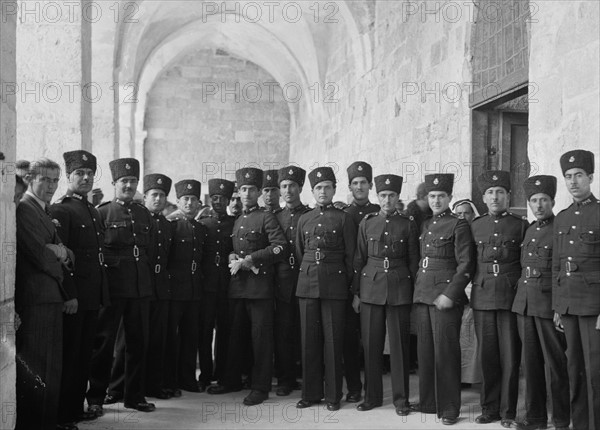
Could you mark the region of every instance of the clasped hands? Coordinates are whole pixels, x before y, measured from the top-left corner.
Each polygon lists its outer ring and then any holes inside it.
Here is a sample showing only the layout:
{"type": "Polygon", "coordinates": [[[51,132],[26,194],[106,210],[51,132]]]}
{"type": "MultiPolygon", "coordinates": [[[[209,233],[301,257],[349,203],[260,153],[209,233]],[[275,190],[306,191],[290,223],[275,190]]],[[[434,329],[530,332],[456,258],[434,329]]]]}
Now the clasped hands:
{"type": "Polygon", "coordinates": [[[230,268],[230,272],[232,276],[236,274],[240,270],[247,270],[252,271],[258,275],[259,269],[254,266],[251,255],[249,255],[244,258],[240,258],[238,254],[229,254],[229,263],[228,267],[230,268]]]}

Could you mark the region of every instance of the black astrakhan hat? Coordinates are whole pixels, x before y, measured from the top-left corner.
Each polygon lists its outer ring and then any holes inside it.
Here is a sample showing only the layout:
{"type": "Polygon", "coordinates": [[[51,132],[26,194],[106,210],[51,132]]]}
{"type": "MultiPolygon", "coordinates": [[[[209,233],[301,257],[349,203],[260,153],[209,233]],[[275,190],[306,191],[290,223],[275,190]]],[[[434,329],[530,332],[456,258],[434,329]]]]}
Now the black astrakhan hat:
{"type": "Polygon", "coordinates": [[[256,186],[260,190],[262,186],[263,178],[263,170],[256,168],[249,167],[247,168],[241,168],[236,171],[236,181],[238,189],[245,185],[256,186]]]}
{"type": "Polygon", "coordinates": [[[477,179],[477,183],[481,193],[485,193],[488,188],[495,187],[503,187],[507,192],[511,192],[511,185],[510,174],[508,171],[498,170],[490,170],[481,174],[477,179]]]}
{"type": "Polygon", "coordinates": [[[557,187],[557,179],[555,176],[545,175],[539,175],[537,176],[533,176],[526,179],[523,184],[523,188],[525,192],[527,199],[529,200],[531,196],[535,194],[542,193],[547,194],[551,199],[555,198],[557,187]]]}
{"type": "Polygon", "coordinates": [[[323,167],[319,167],[311,171],[308,175],[311,186],[312,189],[319,183],[323,181],[332,181],[335,187],[337,181],[336,180],[335,174],[332,168],[327,166],[323,167]]]}
{"type": "Polygon", "coordinates": [[[384,191],[392,191],[400,194],[402,187],[403,181],[403,177],[397,175],[391,174],[383,174],[385,175],[380,175],[374,178],[375,186],[377,193],[384,191]]]}
{"type": "Polygon", "coordinates": [[[176,196],[178,199],[183,196],[189,195],[196,196],[199,200],[201,191],[201,184],[199,181],[191,179],[186,179],[181,181],[180,181],[175,184],[176,196]]]}
{"type": "Polygon", "coordinates": [[[453,190],[454,174],[445,174],[440,173],[436,174],[425,175],[425,189],[427,193],[434,191],[438,191],[445,192],[449,195],[451,195],[453,190]]]}
{"type": "Polygon", "coordinates": [[[584,170],[588,175],[594,173],[594,155],[592,152],[585,150],[578,149],[567,152],[561,156],[560,163],[563,175],[564,175],[567,170],[575,168],[580,168],[584,170]]]}
{"type": "Polygon", "coordinates": [[[372,170],[372,166],[366,162],[360,161],[356,161],[349,166],[347,169],[348,180],[350,184],[355,177],[365,177],[369,183],[372,182],[373,175],[372,170]]]}
{"type": "Polygon", "coordinates": [[[121,158],[109,162],[109,166],[110,168],[113,181],[117,181],[119,178],[127,176],[135,176],[139,181],[139,174],[140,168],[138,160],[131,158],[121,158]]]}
{"type": "Polygon", "coordinates": [[[278,171],[276,170],[265,170],[264,172],[263,170],[263,175],[262,188],[279,188],[278,175],[278,171]]]}
{"type": "Polygon", "coordinates": [[[234,183],[225,179],[221,179],[215,178],[213,179],[209,179],[208,183],[209,191],[209,196],[217,195],[221,195],[225,197],[230,200],[233,194],[234,190],[234,183]]]}
{"type": "Polygon", "coordinates": [[[165,192],[166,195],[168,195],[171,189],[172,181],[168,176],[161,174],[149,174],[144,176],[144,184],[143,191],[145,194],[148,190],[155,189],[159,189],[165,192]]]}
{"type": "Polygon", "coordinates": [[[306,171],[300,167],[294,166],[288,166],[283,168],[278,171],[278,181],[280,185],[283,180],[289,180],[297,183],[301,188],[304,184],[306,175],[306,171]]]}
{"type": "Polygon", "coordinates": [[[89,168],[95,173],[97,169],[97,161],[96,157],[92,154],[84,150],[77,150],[63,153],[63,156],[65,163],[66,174],[68,175],[75,170],[82,168],[89,168]]]}

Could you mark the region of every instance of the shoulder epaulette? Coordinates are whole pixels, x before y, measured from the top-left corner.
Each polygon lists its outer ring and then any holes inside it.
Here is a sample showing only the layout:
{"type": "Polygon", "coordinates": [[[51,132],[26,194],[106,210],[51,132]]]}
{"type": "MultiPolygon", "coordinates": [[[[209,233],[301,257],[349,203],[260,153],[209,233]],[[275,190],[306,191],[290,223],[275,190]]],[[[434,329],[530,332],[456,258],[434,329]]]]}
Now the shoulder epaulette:
{"type": "Polygon", "coordinates": [[[472,222],[474,222],[478,220],[482,219],[487,216],[487,212],[486,214],[483,214],[474,218],[472,222]]]}
{"type": "Polygon", "coordinates": [[[528,220],[526,216],[521,216],[517,214],[507,211],[507,213],[515,218],[522,220],[528,221],[526,220],[528,220]]]}
{"type": "Polygon", "coordinates": [[[69,196],[65,195],[62,196],[53,203],[55,204],[59,204],[67,201],[71,198],[69,196]]]}
{"type": "Polygon", "coordinates": [[[376,216],[379,215],[379,212],[374,212],[366,214],[364,218],[362,219],[366,219],[365,220],[376,216]]]}
{"type": "Polygon", "coordinates": [[[449,214],[451,217],[458,218],[458,215],[452,212],[449,213],[449,214]]]}

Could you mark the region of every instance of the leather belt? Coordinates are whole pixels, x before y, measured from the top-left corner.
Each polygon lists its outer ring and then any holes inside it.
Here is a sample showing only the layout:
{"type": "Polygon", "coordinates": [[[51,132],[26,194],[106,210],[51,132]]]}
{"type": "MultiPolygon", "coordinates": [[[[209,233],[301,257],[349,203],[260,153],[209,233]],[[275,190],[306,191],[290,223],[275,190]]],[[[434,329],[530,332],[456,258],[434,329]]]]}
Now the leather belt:
{"type": "Polygon", "coordinates": [[[487,273],[496,275],[511,272],[521,271],[520,264],[516,264],[512,263],[508,264],[493,263],[487,265],[487,273]]]}
{"type": "Polygon", "coordinates": [[[456,260],[450,259],[446,259],[426,257],[422,259],[420,266],[424,269],[437,270],[455,270],[457,266],[456,260]]]}
{"type": "Polygon", "coordinates": [[[526,278],[538,278],[546,276],[547,277],[551,276],[551,271],[547,270],[545,272],[540,269],[536,267],[532,267],[528,266],[523,268],[523,276],[526,278]]]}
{"type": "Polygon", "coordinates": [[[317,250],[315,251],[306,251],[303,259],[310,262],[314,262],[318,263],[324,261],[328,263],[343,262],[345,258],[345,253],[341,252],[329,251],[330,252],[317,250]]]}
{"type": "Polygon", "coordinates": [[[373,267],[386,269],[395,269],[403,267],[407,267],[406,261],[402,259],[394,259],[373,257],[369,257],[367,261],[366,265],[373,267]]]}
{"type": "Polygon", "coordinates": [[[160,264],[156,264],[154,269],[154,273],[157,274],[159,274],[161,271],[161,266],[160,264]]]}

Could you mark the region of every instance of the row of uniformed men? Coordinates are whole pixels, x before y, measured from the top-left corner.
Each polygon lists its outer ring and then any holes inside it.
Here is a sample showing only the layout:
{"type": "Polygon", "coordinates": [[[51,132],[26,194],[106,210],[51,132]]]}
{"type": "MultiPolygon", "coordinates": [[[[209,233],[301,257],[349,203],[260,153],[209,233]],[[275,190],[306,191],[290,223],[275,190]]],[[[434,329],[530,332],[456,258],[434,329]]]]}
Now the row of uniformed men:
{"type": "MultiPolygon", "coordinates": [[[[365,402],[357,407],[365,411],[382,404],[381,363],[386,318],[390,337],[394,402],[398,415],[408,414],[408,334],[410,303],[416,303],[419,339],[421,413],[437,413],[445,424],[455,424],[460,408],[460,349],[458,341],[465,287],[475,272],[472,301],[483,364],[482,413],[477,422],[486,423],[502,418],[502,425],[510,426],[516,415],[516,380],[520,348],[511,307],[525,316],[518,323],[522,336],[552,336],[540,328],[545,317],[536,315],[535,287],[524,287],[526,307],[517,309],[518,301],[513,304],[514,286],[523,269],[522,283],[544,284],[549,267],[520,265],[520,247],[527,227],[523,221],[506,213],[510,183],[507,172],[489,172],[478,179],[491,213],[476,220],[472,228],[449,213],[453,177],[446,175],[427,175],[426,180],[433,217],[423,225],[420,250],[415,222],[397,213],[395,209],[403,178],[387,174],[374,178],[382,210],[362,220],[356,240],[356,225],[351,216],[331,206],[337,180],[330,168],[317,168],[308,175],[317,205],[311,212],[299,202],[305,172],[295,166],[280,170],[279,182],[287,207],[277,213],[283,232],[272,213],[258,210],[257,201],[264,177],[259,169],[242,169],[235,173],[244,209],[233,227],[233,249],[228,258],[233,275],[229,287],[231,322],[230,349],[244,345],[244,327],[250,326],[254,357],[251,394],[244,399],[245,404],[258,404],[268,397],[272,370],[273,340],[273,294],[275,278],[277,297],[288,317],[294,313],[294,287],[298,296],[302,334],[303,390],[298,407],[308,407],[324,398],[330,411],[340,408],[344,338],[346,320],[355,314],[347,311],[349,285],[356,295],[352,305],[360,312],[365,350],[367,389],[365,402]],[[442,363],[454,371],[436,372],[442,363]],[[477,270],[471,257],[477,245],[477,270]]],[[[141,260],[158,261],[139,237],[151,232],[153,223],[139,222],[128,202],[135,192],[136,160],[128,159],[111,162],[117,199],[98,208],[108,230],[114,229],[115,241],[105,240],[104,259],[109,275],[113,269],[114,285],[121,286],[129,275],[138,273],[133,285],[140,289],[141,260]],[[132,262],[131,268],[121,271],[121,263],[132,262]]],[[[130,344],[136,345],[135,324],[144,326],[140,300],[129,300],[119,309],[108,311],[112,324],[101,324],[107,307],[100,312],[101,326],[109,326],[94,354],[88,399],[90,413],[101,413],[101,399],[107,387],[111,361],[98,358],[113,342],[121,314],[131,366],[143,361],[143,356],[131,357],[130,344]],[[94,361],[103,362],[105,379],[94,385],[94,361]],[[126,313],[132,314],[128,334],[126,313]],[[91,394],[98,390],[96,402],[91,394]]],[[[580,314],[580,302],[566,305],[581,296],[581,287],[571,282],[580,275],[593,286],[596,274],[586,278],[587,261],[581,262],[572,246],[564,268],[567,276],[559,305],[567,331],[577,338],[574,327],[582,325],[586,311],[571,325],[569,316],[580,314]]],[[[566,177],[579,183],[569,191],[580,190],[582,207],[597,208],[588,215],[597,216],[598,210],[589,191],[594,158],[592,153],[576,151],[560,158],[566,177]],[[584,174],[568,173],[579,168],[584,174]]],[[[218,394],[241,389],[242,355],[230,350],[220,384],[209,388],[209,393],[218,394]]],[[[150,411],[154,406],[144,401],[140,374],[125,377],[125,406],[150,411]]],[[[539,392],[533,398],[539,410],[531,411],[521,428],[537,428],[547,421],[544,397],[539,392]]],[[[554,192],[543,176],[526,182],[530,204],[538,194],[546,194],[552,202],[554,192]]],[[[369,164],[358,162],[349,167],[349,177],[370,184],[372,175],[369,164]]],[[[579,401],[574,419],[595,421],[594,412],[579,401]]],[[[537,247],[528,256],[544,254],[547,266],[550,246],[538,247],[534,237],[527,247],[537,247]]],[[[583,338],[583,351],[594,352],[597,332],[583,338]]],[[[568,426],[568,411],[561,416],[555,403],[554,417],[556,426],[568,426]]],[[[179,199],[196,184],[184,180],[176,186],[179,199]]],[[[359,215],[368,210],[368,199],[350,207],[359,215]]],[[[578,245],[587,244],[597,231],[580,235],[578,245]]],[[[294,376],[282,383],[289,393],[296,381],[294,376]]],[[[581,374],[580,364],[575,357],[568,363],[581,374]]],[[[549,216],[541,219],[536,231],[549,223],[549,216]]],[[[167,178],[155,175],[153,187],[167,178]]],[[[201,246],[194,249],[195,237],[191,236],[192,250],[199,253],[201,246]]],[[[579,237],[572,236],[565,244],[573,245],[579,237]]],[[[551,214],[551,210],[537,210],[536,215],[551,214]]],[[[189,217],[175,214],[193,227],[189,217]]],[[[181,272],[197,273],[193,265],[181,272]]],[[[585,300],[589,308],[594,308],[594,301],[585,300]]],[[[192,207],[180,205],[183,214],[192,207]]],[[[587,367],[593,381],[594,367],[587,367]]],[[[598,401],[590,392],[590,403],[598,401]]],[[[214,263],[220,266],[216,252],[214,263]]],[[[77,408],[81,413],[82,397],[77,408]]]]}

